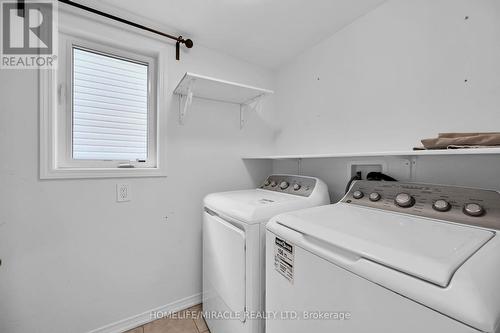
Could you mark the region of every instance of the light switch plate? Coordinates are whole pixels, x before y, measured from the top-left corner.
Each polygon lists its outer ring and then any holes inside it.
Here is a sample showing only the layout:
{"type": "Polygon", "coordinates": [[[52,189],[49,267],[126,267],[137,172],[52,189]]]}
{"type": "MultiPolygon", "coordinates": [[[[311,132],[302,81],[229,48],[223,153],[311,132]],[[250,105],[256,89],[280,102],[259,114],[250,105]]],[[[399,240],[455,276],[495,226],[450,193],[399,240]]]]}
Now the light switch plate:
{"type": "Polygon", "coordinates": [[[131,197],[130,189],[130,185],[128,184],[117,184],[116,187],[116,201],[119,202],[125,202],[130,201],[130,195],[131,197]]]}

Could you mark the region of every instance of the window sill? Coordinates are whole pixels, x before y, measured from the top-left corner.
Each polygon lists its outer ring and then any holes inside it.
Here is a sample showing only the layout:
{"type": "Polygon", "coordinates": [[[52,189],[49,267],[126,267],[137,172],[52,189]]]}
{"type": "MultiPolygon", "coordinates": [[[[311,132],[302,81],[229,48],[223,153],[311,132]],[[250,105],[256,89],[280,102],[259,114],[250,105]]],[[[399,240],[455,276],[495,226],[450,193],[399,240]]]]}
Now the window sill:
{"type": "Polygon", "coordinates": [[[125,178],[148,177],[166,177],[166,173],[164,169],[160,168],[56,168],[58,169],[41,170],[40,175],[40,179],[81,179],[104,178],[125,178]]]}

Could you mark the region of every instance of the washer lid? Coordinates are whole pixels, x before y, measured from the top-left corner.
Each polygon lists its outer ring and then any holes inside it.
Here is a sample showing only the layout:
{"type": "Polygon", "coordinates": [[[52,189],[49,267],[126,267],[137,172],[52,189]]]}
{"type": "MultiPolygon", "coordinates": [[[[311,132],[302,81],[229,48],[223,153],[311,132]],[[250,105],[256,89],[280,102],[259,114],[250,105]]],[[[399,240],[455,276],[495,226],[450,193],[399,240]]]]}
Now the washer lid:
{"type": "Polygon", "coordinates": [[[350,252],[355,256],[371,261],[437,285],[443,287],[448,286],[457,269],[494,236],[494,233],[486,230],[418,217],[343,204],[336,204],[284,214],[275,218],[277,223],[301,233],[306,237],[311,237],[350,252]]]}
{"type": "Polygon", "coordinates": [[[251,224],[266,222],[272,217],[278,214],[293,210],[310,207],[318,203],[311,198],[276,192],[258,189],[222,192],[210,194],[205,197],[204,202],[205,206],[212,210],[240,221],[251,224]]]}

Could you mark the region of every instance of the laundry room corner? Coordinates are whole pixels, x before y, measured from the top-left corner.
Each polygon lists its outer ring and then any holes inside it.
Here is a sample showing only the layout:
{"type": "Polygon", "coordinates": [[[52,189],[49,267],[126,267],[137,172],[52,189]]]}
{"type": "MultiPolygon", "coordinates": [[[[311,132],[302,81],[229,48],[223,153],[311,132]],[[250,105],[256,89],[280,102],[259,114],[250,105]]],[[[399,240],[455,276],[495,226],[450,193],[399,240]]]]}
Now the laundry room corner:
{"type": "MultiPolygon", "coordinates": [[[[114,327],[114,333],[150,319],[148,311],[163,307],[170,310],[182,307],[183,299],[190,298],[193,306],[201,301],[201,210],[203,197],[210,192],[254,186],[270,173],[270,167],[260,165],[246,166],[241,159],[241,151],[251,151],[258,154],[267,153],[272,143],[274,129],[269,124],[273,106],[272,97],[267,98],[260,114],[247,112],[245,129],[239,129],[239,105],[195,100],[183,126],[179,124],[179,99],[171,93],[186,71],[193,71],[273,89],[273,74],[266,69],[198,45],[195,52],[183,54],[180,62],[175,60],[173,46],[168,46],[167,86],[163,92],[167,99],[166,135],[162,144],[166,158],[166,177],[144,178],[39,180],[39,138],[38,73],[34,70],[2,70],[0,78],[2,83],[0,120],[1,150],[5,160],[1,167],[0,251],[2,255],[0,281],[1,306],[0,332],[88,332],[92,330],[103,332],[114,327]],[[116,202],[116,186],[124,183],[129,185],[130,199],[126,202],[116,202]],[[112,323],[126,321],[117,326],[112,323]]],[[[60,13],[60,21],[70,21],[74,28],[79,27],[88,34],[118,29],[115,24],[94,18],[90,19],[78,12],[60,13]]],[[[160,44],[157,38],[146,37],[134,30],[122,28],[121,35],[128,35],[130,39],[149,39],[153,43],[160,44]]]]}

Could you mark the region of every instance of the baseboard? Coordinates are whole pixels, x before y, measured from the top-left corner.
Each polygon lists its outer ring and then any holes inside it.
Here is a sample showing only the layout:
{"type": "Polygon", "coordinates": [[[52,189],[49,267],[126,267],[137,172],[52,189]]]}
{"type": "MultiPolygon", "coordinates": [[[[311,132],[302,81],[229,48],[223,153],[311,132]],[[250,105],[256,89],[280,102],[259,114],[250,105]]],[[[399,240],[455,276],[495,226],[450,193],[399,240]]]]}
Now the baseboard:
{"type": "Polygon", "coordinates": [[[119,321],[88,332],[89,333],[121,333],[134,328],[145,324],[155,320],[155,318],[152,318],[151,313],[154,312],[171,313],[183,310],[195,305],[201,303],[201,293],[199,293],[188,297],[154,309],[145,312],[119,321]]]}

